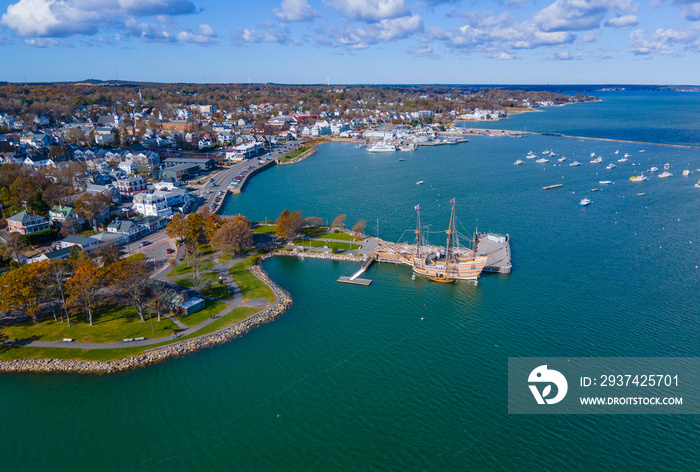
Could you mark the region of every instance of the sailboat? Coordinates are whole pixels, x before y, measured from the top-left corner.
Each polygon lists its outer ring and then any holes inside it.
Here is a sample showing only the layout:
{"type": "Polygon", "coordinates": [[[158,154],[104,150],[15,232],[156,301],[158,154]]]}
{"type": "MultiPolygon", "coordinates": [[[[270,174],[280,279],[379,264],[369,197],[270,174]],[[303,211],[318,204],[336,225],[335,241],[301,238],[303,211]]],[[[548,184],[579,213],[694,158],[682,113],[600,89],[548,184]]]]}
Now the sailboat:
{"type": "Polygon", "coordinates": [[[408,257],[415,274],[426,276],[432,281],[448,283],[458,280],[477,280],[487,262],[487,256],[477,256],[475,252],[477,238],[475,233],[472,249],[467,251],[456,249],[455,236],[455,199],[451,199],[452,207],[449,227],[446,231],[447,237],[444,253],[440,250],[421,251],[420,236],[421,232],[419,208],[417,206],[418,216],[416,231],[416,250],[414,255],[408,257]]]}

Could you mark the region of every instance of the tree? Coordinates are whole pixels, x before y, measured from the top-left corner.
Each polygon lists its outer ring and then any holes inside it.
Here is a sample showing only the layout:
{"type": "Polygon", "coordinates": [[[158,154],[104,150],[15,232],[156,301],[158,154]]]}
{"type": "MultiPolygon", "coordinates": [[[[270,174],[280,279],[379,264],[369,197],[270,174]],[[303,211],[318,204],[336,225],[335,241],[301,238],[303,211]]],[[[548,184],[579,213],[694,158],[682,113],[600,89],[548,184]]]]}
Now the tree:
{"type": "Polygon", "coordinates": [[[75,212],[87,220],[93,222],[93,227],[97,230],[97,217],[105,213],[110,205],[109,197],[103,193],[98,193],[94,194],[86,194],[82,196],[75,201],[75,212]]]}
{"type": "Polygon", "coordinates": [[[136,310],[141,322],[145,322],[144,311],[148,299],[147,294],[148,280],[150,273],[148,263],[142,261],[122,260],[112,264],[109,268],[109,279],[120,291],[123,296],[128,300],[130,305],[136,310]]]}
{"type": "Polygon", "coordinates": [[[99,257],[101,263],[103,267],[107,267],[120,260],[122,253],[113,243],[109,245],[101,246],[95,250],[95,256],[99,257]]]}
{"type": "Polygon", "coordinates": [[[205,232],[208,241],[209,240],[210,242],[216,232],[221,227],[223,223],[223,219],[216,213],[212,213],[204,220],[205,232]]]}
{"type": "Polygon", "coordinates": [[[228,219],[215,231],[210,243],[216,250],[237,253],[249,247],[253,244],[253,239],[252,224],[245,216],[238,214],[232,219],[228,219]]]}
{"type": "Polygon", "coordinates": [[[346,218],[346,214],[340,214],[334,219],[331,225],[332,228],[337,228],[341,229],[345,226],[344,225],[346,218]]]}
{"type": "Polygon", "coordinates": [[[37,314],[40,304],[39,302],[44,293],[44,286],[41,274],[43,267],[37,264],[27,264],[17,269],[12,270],[0,276],[0,310],[17,310],[22,311],[30,315],[34,323],[38,323],[37,314]]]}
{"type": "Polygon", "coordinates": [[[150,296],[147,302],[148,308],[156,312],[158,321],[161,322],[161,314],[174,310],[178,296],[175,290],[168,284],[162,281],[157,280],[153,280],[149,287],[150,296]]]}
{"type": "Polygon", "coordinates": [[[48,294],[50,297],[60,302],[65,314],[68,326],[71,327],[69,313],[65,307],[66,301],[66,288],[65,283],[71,274],[72,266],[66,261],[57,260],[57,261],[50,261],[42,273],[46,281],[46,285],[49,287],[48,294]]]}
{"type": "Polygon", "coordinates": [[[12,259],[16,260],[18,265],[20,262],[20,252],[26,245],[24,240],[19,233],[13,232],[9,232],[4,235],[4,239],[6,243],[5,250],[5,256],[12,259]]]}
{"type": "Polygon", "coordinates": [[[302,228],[303,220],[303,216],[301,210],[298,210],[291,213],[285,208],[276,221],[277,225],[276,234],[283,238],[290,238],[298,234],[302,228]]]}
{"type": "Polygon", "coordinates": [[[76,310],[85,310],[88,316],[89,326],[93,326],[93,309],[98,300],[98,292],[102,285],[102,280],[100,271],[93,261],[87,256],[81,255],[75,262],[75,267],[73,276],[66,281],[66,292],[69,296],[66,307],[76,310]]]}
{"type": "Polygon", "coordinates": [[[364,230],[366,226],[366,221],[364,220],[360,220],[352,227],[352,231],[361,236],[365,235],[364,234],[364,230]]]}
{"type": "Polygon", "coordinates": [[[166,227],[166,234],[171,238],[177,239],[181,240],[184,239],[185,227],[185,217],[182,213],[177,213],[173,215],[171,220],[166,227]]]}
{"type": "Polygon", "coordinates": [[[304,224],[308,226],[322,226],[324,225],[324,221],[322,218],[318,217],[307,217],[305,218],[304,219],[304,224]]]}

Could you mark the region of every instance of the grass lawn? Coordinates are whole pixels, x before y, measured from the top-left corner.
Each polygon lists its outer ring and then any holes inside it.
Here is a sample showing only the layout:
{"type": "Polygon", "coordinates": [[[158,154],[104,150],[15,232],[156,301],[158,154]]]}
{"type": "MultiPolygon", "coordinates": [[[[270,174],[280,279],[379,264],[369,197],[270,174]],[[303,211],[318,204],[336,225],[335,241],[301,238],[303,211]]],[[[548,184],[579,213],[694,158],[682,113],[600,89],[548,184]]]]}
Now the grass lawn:
{"type": "Polygon", "coordinates": [[[218,284],[214,285],[204,290],[203,291],[204,295],[214,298],[225,300],[233,298],[233,294],[229,291],[229,287],[225,284],[218,284]]]}
{"type": "Polygon", "coordinates": [[[281,161],[286,161],[294,159],[300,155],[308,151],[311,148],[308,146],[300,146],[298,149],[285,155],[285,156],[279,159],[281,161]]]}
{"type": "Polygon", "coordinates": [[[353,250],[358,249],[362,246],[361,245],[343,242],[328,242],[327,247],[332,249],[335,248],[345,250],[353,250]]]}
{"type": "Polygon", "coordinates": [[[73,338],[76,342],[87,343],[107,343],[134,337],[158,338],[170,335],[176,326],[172,321],[163,317],[161,322],[157,322],[157,317],[153,315],[154,334],[151,330],[151,324],[146,313],[146,322],[140,322],[134,308],[115,305],[105,305],[97,308],[93,315],[94,326],[89,326],[84,315],[71,317],[71,328],[66,323],[57,322],[52,319],[42,321],[35,325],[30,321],[5,327],[0,332],[6,336],[8,340],[24,340],[59,341],[65,338],[73,338]]]}
{"type": "Polygon", "coordinates": [[[271,234],[275,232],[276,230],[276,225],[262,225],[252,229],[253,233],[262,234],[271,234]]]}
{"type": "Polygon", "coordinates": [[[199,265],[199,270],[202,271],[212,270],[214,268],[214,264],[213,260],[209,259],[204,259],[206,260],[201,261],[199,265]]]}
{"type": "MultiPolygon", "coordinates": [[[[201,335],[208,334],[232,325],[248,317],[261,310],[262,309],[251,307],[238,307],[229,313],[217,319],[213,322],[202,329],[191,335],[182,338],[179,340],[184,340],[201,335]]],[[[190,316],[193,316],[199,313],[196,313],[190,316]]]]}
{"type": "MultiPolygon", "coordinates": [[[[205,308],[188,316],[176,315],[177,319],[189,327],[194,326],[211,317],[212,314],[217,314],[227,307],[228,307],[228,304],[221,302],[215,302],[207,300],[205,308]]],[[[197,335],[204,334],[197,331],[197,335]]]]}
{"type": "Polygon", "coordinates": [[[214,252],[212,248],[209,244],[198,244],[197,247],[197,255],[201,257],[210,255],[214,252]]]}
{"type": "Polygon", "coordinates": [[[192,269],[185,263],[184,263],[177,266],[167,274],[166,273],[166,277],[174,277],[183,275],[192,272],[192,269]]]}
{"type": "Polygon", "coordinates": [[[315,237],[319,237],[320,233],[321,234],[327,233],[325,228],[317,227],[313,227],[311,228],[306,228],[301,231],[305,236],[315,237]]]}
{"type": "Polygon", "coordinates": [[[136,253],[138,254],[134,254],[127,257],[126,260],[131,261],[133,261],[142,262],[146,260],[146,258],[145,254],[141,253],[136,253]]]}
{"type": "Polygon", "coordinates": [[[295,239],[294,241],[293,239],[293,244],[300,246],[302,246],[302,241],[303,243],[303,247],[321,247],[325,246],[326,242],[325,241],[304,239],[306,240],[299,239],[295,239]]]}
{"type": "Polygon", "coordinates": [[[225,254],[219,257],[219,261],[220,263],[224,263],[230,261],[233,257],[235,255],[231,254],[225,254]]]}
{"type": "MultiPolygon", "coordinates": [[[[185,278],[176,279],[175,282],[178,285],[189,288],[194,287],[195,283],[194,282],[193,277],[183,277],[185,278]]],[[[218,283],[218,277],[216,273],[212,272],[206,272],[199,274],[203,281],[209,281],[212,283],[218,283]]]]}
{"type": "Polygon", "coordinates": [[[253,274],[247,268],[254,264],[254,256],[251,256],[234,265],[229,269],[229,273],[234,281],[242,292],[243,301],[258,298],[265,299],[272,302],[276,299],[270,288],[253,274]]]}
{"type": "Polygon", "coordinates": [[[355,237],[349,234],[342,232],[337,233],[331,232],[327,232],[323,233],[314,237],[321,238],[348,241],[355,241],[356,239],[355,237]]]}

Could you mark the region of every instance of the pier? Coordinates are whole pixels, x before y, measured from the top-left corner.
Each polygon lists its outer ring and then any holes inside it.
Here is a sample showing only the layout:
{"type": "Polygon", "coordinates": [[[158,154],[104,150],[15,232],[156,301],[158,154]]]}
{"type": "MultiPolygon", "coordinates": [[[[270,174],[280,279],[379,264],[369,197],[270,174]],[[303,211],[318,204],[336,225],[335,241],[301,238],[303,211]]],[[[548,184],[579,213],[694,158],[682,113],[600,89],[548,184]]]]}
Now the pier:
{"type": "Polygon", "coordinates": [[[359,278],[372,264],[375,260],[374,257],[370,257],[366,260],[365,260],[361,268],[350,277],[346,276],[341,276],[337,281],[340,283],[345,283],[358,285],[367,286],[371,284],[372,280],[369,279],[359,278]]]}
{"type": "Polygon", "coordinates": [[[476,254],[479,255],[487,256],[487,264],[482,271],[487,272],[507,274],[511,272],[512,268],[510,247],[509,242],[509,235],[504,235],[492,233],[479,234],[477,238],[477,245],[476,254]]]}

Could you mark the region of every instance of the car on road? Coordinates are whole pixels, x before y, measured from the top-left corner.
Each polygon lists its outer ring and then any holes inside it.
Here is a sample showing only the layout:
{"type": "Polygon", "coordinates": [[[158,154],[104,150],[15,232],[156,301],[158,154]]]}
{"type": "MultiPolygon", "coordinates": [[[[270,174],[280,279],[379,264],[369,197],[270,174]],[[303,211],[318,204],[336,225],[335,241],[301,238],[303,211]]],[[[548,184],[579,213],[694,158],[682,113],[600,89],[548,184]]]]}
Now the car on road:
{"type": "Polygon", "coordinates": [[[170,248],[167,248],[166,251],[167,254],[171,254],[175,252],[174,249],[170,248]]]}
{"type": "Polygon", "coordinates": [[[151,244],[151,241],[145,240],[146,241],[141,241],[139,245],[141,247],[147,246],[151,244]]]}

